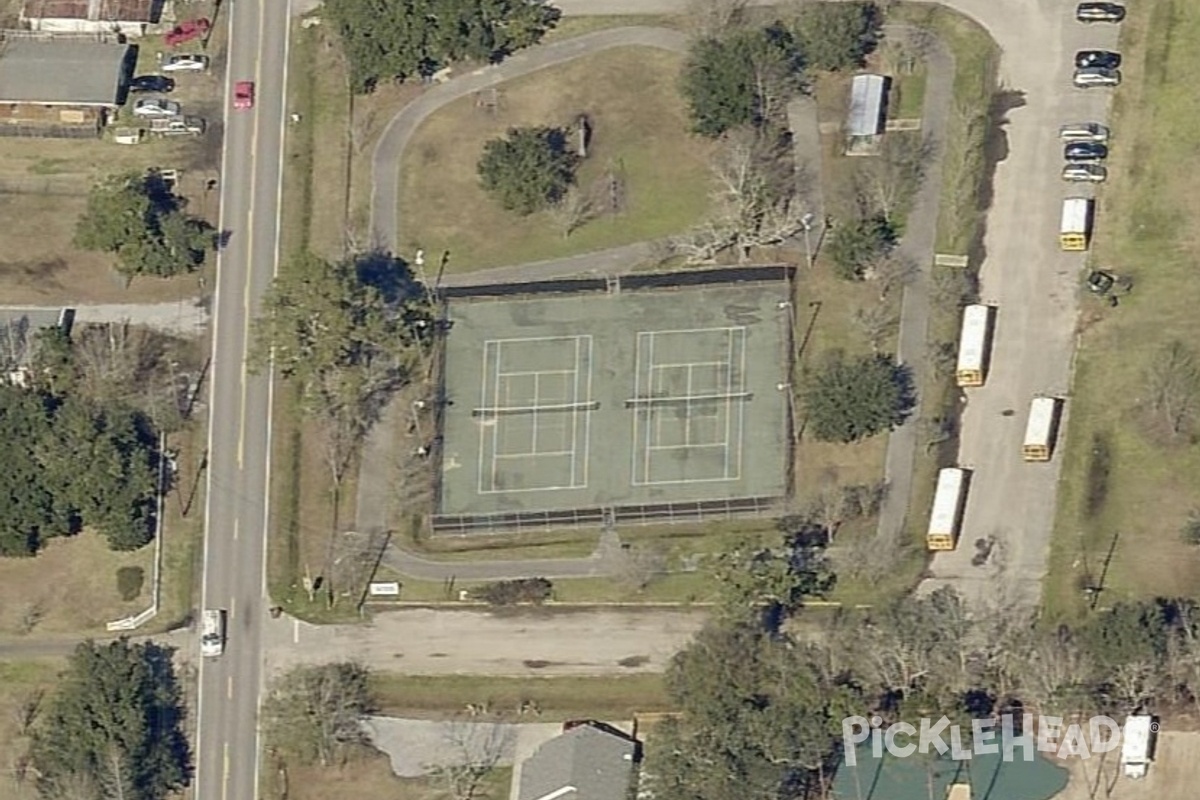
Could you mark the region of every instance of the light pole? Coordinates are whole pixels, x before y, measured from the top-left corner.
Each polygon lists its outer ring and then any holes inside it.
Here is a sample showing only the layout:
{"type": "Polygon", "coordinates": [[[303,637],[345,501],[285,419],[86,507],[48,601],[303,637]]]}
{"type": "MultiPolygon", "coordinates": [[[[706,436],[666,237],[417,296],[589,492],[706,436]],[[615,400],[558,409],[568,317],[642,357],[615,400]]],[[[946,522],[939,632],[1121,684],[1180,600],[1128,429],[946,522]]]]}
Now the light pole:
{"type": "Polygon", "coordinates": [[[807,267],[811,270],[813,266],[813,256],[810,236],[815,215],[811,213],[807,213],[802,216],[801,223],[803,228],[806,253],[806,259],[807,267]]]}

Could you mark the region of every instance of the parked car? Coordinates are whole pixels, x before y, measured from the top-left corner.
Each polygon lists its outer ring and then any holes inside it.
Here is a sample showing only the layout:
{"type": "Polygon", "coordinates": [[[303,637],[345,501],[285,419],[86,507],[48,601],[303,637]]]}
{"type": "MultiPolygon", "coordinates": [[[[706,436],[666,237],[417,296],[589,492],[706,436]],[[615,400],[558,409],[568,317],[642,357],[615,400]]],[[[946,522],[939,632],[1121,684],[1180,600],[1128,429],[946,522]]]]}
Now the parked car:
{"type": "Polygon", "coordinates": [[[1062,172],[1062,180],[1070,182],[1090,182],[1097,183],[1104,182],[1107,177],[1107,169],[1103,166],[1093,163],[1070,163],[1065,166],[1062,172]]]}
{"type": "Polygon", "coordinates": [[[169,56],[162,64],[161,68],[163,72],[206,71],[209,67],[210,62],[208,56],[197,54],[177,54],[169,56]]]}
{"type": "Polygon", "coordinates": [[[175,81],[171,78],[159,75],[144,75],[133,78],[130,83],[129,88],[131,92],[147,92],[170,93],[175,87],[175,81]]]}
{"type": "Polygon", "coordinates": [[[1115,52],[1103,50],[1084,50],[1076,52],[1074,61],[1076,69],[1093,68],[1100,68],[1114,70],[1121,66],[1121,55],[1115,52]]]}
{"type": "Polygon", "coordinates": [[[149,120],[149,129],[151,133],[164,136],[185,135],[202,135],[206,129],[206,122],[203,118],[191,116],[175,117],[153,118],[149,120]]]}
{"type": "Polygon", "coordinates": [[[1105,295],[1112,289],[1115,283],[1115,277],[1111,274],[1102,270],[1091,271],[1087,279],[1087,287],[1090,292],[1100,295],[1105,295]]]}
{"type": "Polygon", "coordinates": [[[1078,5],[1076,11],[1076,19],[1081,22],[1120,22],[1124,19],[1126,11],[1124,6],[1116,3],[1106,2],[1083,2],[1078,5]]]}
{"type": "Polygon", "coordinates": [[[1065,142],[1082,141],[1088,141],[1104,143],[1108,140],[1110,131],[1106,126],[1093,122],[1068,123],[1060,127],[1060,139],[1065,142]]]}
{"type": "Polygon", "coordinates": [[[235,83],[234,91],[233,108],[240,110],[249,109],[253,107],[255,99],[255,85],[253,81],[239,81],[235,83]]]}
{"type": "Polygon", "coordinates": [[[201,37],[208,33],[211,27],[211,21],[205,17],[181,22],[165,35],[165,43],[169,46],[173,47],[201,37]]]}
{"type": "Polygon", "coordinates": [[[1079,88],[1089,88],[1097,86],[1106,86],[1111,87],[1119,85],[1121,81],[1121,75],[1120,70],[1092,67],[1075,70],[1073,78],[1074,85],[1079,88]]]}
{"type": "Polygon", "coordinates": [[[146,98],[136,101],[132,112],[135,116],[148,117],[169,117],[181,115],[181,107],[180,103],[162,98],[146,98]]]}
{"type": "Polygon", "coordinates": [[[1071,163],[1087,163],[1101,161],[1107,158],[1108,150],[1106,145],[1093,142],[1075,142],[1064,145],[1064,159],[1071,163]]]}

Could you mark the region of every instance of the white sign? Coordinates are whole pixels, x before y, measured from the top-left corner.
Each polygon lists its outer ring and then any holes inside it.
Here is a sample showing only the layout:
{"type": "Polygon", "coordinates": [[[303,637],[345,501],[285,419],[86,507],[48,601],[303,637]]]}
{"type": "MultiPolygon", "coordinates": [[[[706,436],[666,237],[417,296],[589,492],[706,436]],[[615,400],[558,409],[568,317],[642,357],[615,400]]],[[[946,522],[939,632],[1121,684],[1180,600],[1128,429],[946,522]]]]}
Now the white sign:
{"type": "Polygon", "coordinates": [[[400,586],[399,582],[371,582],[369,585],[369,594],[372,596],[398,596],[400,593],[400,586]]]}

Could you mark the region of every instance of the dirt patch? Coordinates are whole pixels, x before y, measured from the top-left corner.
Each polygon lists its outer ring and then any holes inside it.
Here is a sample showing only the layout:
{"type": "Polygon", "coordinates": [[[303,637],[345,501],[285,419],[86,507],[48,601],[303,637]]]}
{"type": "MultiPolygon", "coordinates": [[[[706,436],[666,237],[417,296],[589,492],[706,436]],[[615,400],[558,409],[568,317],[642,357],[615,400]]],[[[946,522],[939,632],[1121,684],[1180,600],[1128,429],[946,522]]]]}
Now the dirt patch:
{"type": "Polygon", "coordinates": [[[1071,776],[1066,788],[1054,800],[1193,800],[1196,796],[1196,786],[1200,778],[1200,733],[1168,731],[1160,733],[1157,743],[1154,762],[1144,778],[1137,780],[1126,778],[1121,773],[1118,752],[1095,755],[1088,759],[1063,759],[1055,762],[1068,770],[1071,776]]]}
{"type": "Polygon", "coordinates": [[[150,604],[150,580],[152,573],[153,547],[149,546],[132,553],[120,553],[109,550],[104,539],[95,533],[85,532],[75,537],[52,539],[40,554],[30,559],[0,559],[0,632],[7,634],[77,633],[82,634],[102,634],[106,623],[143,610],[150,604]],[[116,574],[121,567],[139,567],[144,571],[145,581],[140,595],[129,601],[123,601],[118,590],[116,574]]]}

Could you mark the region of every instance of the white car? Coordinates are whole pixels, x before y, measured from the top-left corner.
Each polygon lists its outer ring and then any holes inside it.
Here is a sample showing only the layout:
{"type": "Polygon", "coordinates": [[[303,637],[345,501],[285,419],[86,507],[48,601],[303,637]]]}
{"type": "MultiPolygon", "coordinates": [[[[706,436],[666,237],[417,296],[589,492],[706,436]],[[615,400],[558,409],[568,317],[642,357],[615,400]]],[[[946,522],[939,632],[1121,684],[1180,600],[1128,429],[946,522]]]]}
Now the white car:
{"type": "Polygon", "coordinates": [[[205,609],[202,616],[201,639],[200,648],[202,657],[219,657],[223,652],[226,634],[225,615],[225,609],[205,609]]]}
{"type": "Polygon", "coordinates": [[[1060,127],[1060,139],[1064,142],[1086,141],[1091,142],[1104,143],[1108,141],[1110,131],[1106,126],[1093,122],[1080,122],[1067,124],[1060,127]]]}
{"type": "Polygon", "coordinates": [[[1118,86],[1121,81],[1121,74],[1118,69],[1101,67],[1085,67],[1076,69],[1073,78],[1074,85],[1078,88],[1088,88],[1096,86],[1118,86]]]}
{"type": "Polygon", "coordinates": [[[209,60],[208,56],[197,54],[175,54],[167,57],[160,66],[162,72],[181,72],[186,71],[203,72],[209,68],[209,60]]]}
{"type": "Polygon", "coordinates": [[[181,115],[181,107],[180,103],[162,98],[147,98],[136,101],[132,112],[135,116],[146,117],[175,117],[181,115]]]}

